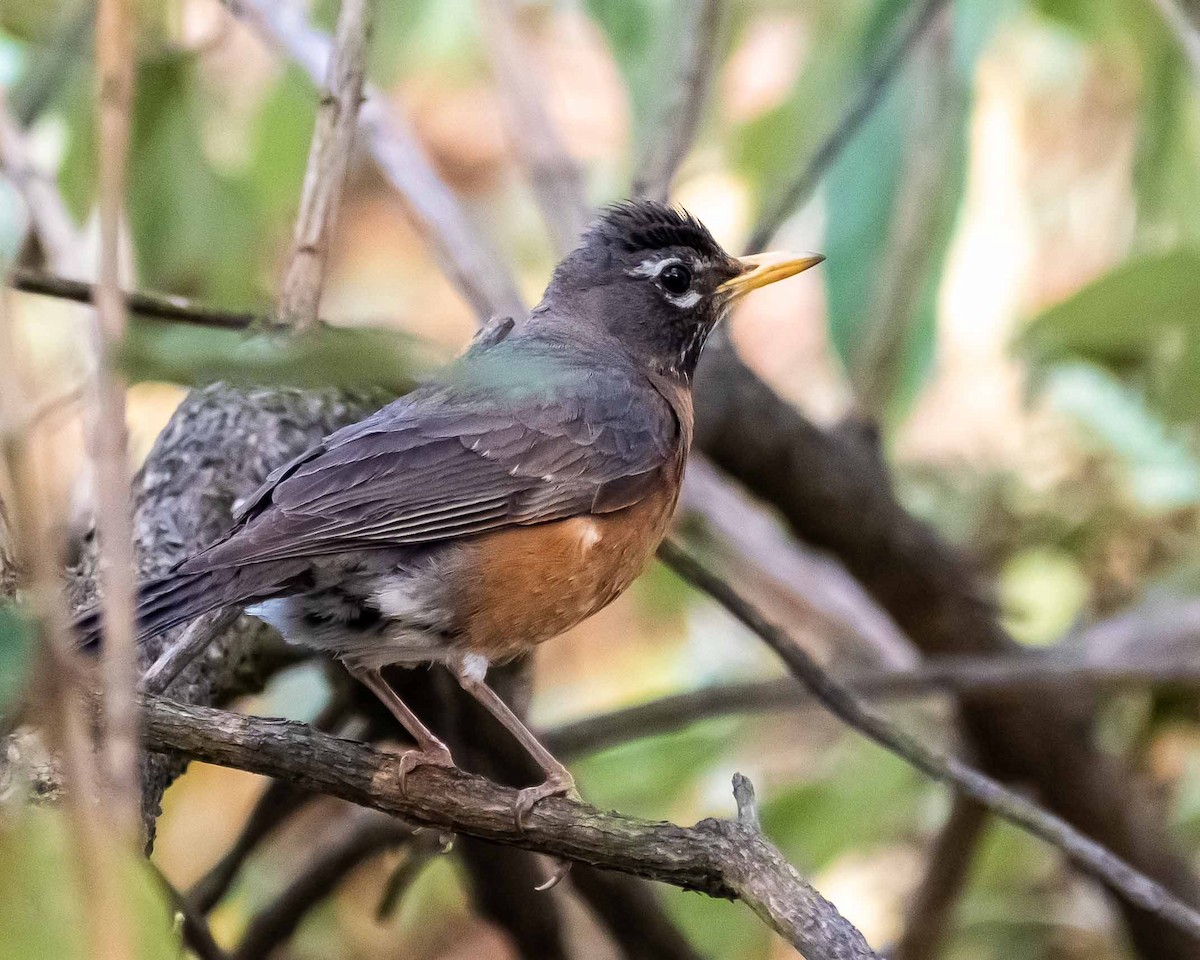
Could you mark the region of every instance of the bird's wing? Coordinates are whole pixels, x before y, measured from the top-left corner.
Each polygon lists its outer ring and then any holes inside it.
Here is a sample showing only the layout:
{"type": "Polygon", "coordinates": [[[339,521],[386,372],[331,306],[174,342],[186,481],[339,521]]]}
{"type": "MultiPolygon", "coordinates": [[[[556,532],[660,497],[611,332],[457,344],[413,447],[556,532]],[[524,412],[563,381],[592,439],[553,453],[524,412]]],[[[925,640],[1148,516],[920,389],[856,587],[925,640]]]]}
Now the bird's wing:
{"type": "Polygon", "coordinates": [[[315,449],[277,471],[243,508],[241,524],[231,537],[183,565],[187,571],[388,546],[417,544],[476,534],[508,526],[543,522],[581,514],[609,512],[640,501],[674,462],[680,441],[680,424],[671,406],[648,380],[622,369],[590,366],[569,369],[553,389],[515,390],[436,388],[400,400],[358,424],[333,434],[315,449]]]}

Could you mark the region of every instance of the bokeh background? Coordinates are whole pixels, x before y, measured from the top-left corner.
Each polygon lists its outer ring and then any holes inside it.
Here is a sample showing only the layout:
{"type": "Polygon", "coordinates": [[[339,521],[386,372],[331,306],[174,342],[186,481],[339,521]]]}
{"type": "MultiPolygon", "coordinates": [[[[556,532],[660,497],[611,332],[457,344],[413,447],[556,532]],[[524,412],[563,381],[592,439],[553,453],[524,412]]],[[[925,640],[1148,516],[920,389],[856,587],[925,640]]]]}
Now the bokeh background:
{"type": "MultiPolygon", "coordinates": [[[[831,425],[850,414],[876,419],[904,503],[978,558],[1013,634],[1031,647],[1080,642],[1090,624],[1151,604],[1186,604],[1200,585],[1200,446],[1200,6],[1188,0],[952,0],[808,201],[788,218],[772,245],[827,253],[823,268],[754,295],[730,322],[741,356],[812,418],[831,425]]],[[[128,199],[127,285],[235,308],[269,310],[288,248],[312,127],[316,93],[306,78],[211,0],[143,0],[128,199]]],[[[601,752],[574,764],[586,798],[603,808],[685,823],[732,811],[729,778],[738,769],[756,780],[767,834],[878,945],[897,935],[929,841],[949,809],[948,794],[813,708],[714,720],[601,752]]],[[[735,252],[828,135],[916,6],[895,0],[730,0],[715,80],[698,141],[677,178],[674,195],[735,252]]],[[[552,247],[513,147],[480,13],[470,0],[379,0],[369,74],[401,112],[480,230],[516,270],[526,300],[535,301],[553,264],[552,247]]],[[[633,163],[657,125],[689,4],[667,0],[530,0],[517,4],[521,35],[559,131],[596,205],[626,195],[633,163]]],[[[657,566],[608,610],[538,653],[533,718],[541,728],[678,690],[780,672],[748,634],[657,566]]],[[[1128,957],[1110,904],[1047,847],[1001,824],[987,826],[943,956],[957,960],[1128,957]]],[[[474,333],[474,314],[441,274],[399,199],[364,157],[351,168],[322,313],[335,323],[384,325],[412,332],[450,355],[474,333]]],[[[95,149],[88,7],[68,0],[0,0],[0,89],[82,224],[94,219],[95,149]]],[[[453,853],[427,865],[390,918],[378,923],[374,910],[397,855],[385,854],[359,868],[280,953],[296,960],[513,957],[502,935],[472,914],[453,853]]],[[[89,370],[87,311],[43,297],[9,296],[40,398],[53,409],[36,427],[59,464],[52,494],[85,530],[90,509],[77,389],[89,370]]],[[[1196,697],[1135,692],[1106,697],[1098,734],[1162,790],[1182,848],[1200,850],[1200,746],[1196,697]]],[[[168,793],[154,860],[180,889],[201,877],[233,839],[264,784],[252,776],[196,765],[168,793]]],[[[246,366],[243,336],[138,324],[129,411],[135,457],[144,454],[194,376],[246,366]]],[[[258,854],[212,918],[217,939],[228,943],[340,827],[347,813],[333,802],[312,807],[258,854]]],[[[744,908],[665,888],[658,894],[704,955],[739,960],[793,956],[744,908]]],[[[283,676],[244,710],[311,719],[328,697],[322,670],[306,665],[283,676]]],[[[908,662],[903,638],[883,622],[878,643],[847,650],[824,628],[804,632],[830,666],[908,662]]],[[[952,717],[944,698],[890,705],[889,710],[932,740],[953,745],[952,717]]],[[[0,178],[0,260],[18,254],[27,214],[13,186],[0,178]]],[[[1175,636],[1170,646],[1083,651],[1103,661],[1188,662],[1196,638],[1175,636]]],[[[580,908],[567,911],[583,957],[607,957],[605,940],[580,908]]],[[[786,614],[789,583],[765,572],[746,587],[786,614]]],[[[328,30],[336,5],[303,5],[328,30]]]]}

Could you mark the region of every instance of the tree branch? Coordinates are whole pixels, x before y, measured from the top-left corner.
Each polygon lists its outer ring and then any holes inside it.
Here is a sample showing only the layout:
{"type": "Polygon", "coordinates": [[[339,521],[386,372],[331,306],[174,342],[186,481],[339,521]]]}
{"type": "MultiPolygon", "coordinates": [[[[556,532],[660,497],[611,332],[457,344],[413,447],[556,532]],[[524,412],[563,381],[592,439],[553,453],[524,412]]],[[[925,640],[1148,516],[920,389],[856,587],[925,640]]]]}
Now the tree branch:
{"type": "Polygon", "coordinates": [[[948,0],[916,0],[917,10],[900,30],[898,36],[882,59],[868,73],[859,92],[828,135],[795,178],[788,182],[776,200],[760,218],[751,233],[747,248],[753,253],[765,248],[789,216],[808,201],[845,147],[853,138],[881,100],[927,29],[948,0]]]}
{"type": "MultiPolygon", "coordinates": [[[[259,326],[266,326],[274,320],[267,315],[243,311],[229,311],[200,306],[183,297],[122,291],[128,312],[151,318],[220,329],[243,330],[259,326]]],[[[84,304],[94,303],[95,287],[87,283],[26,268],[12,270],[7,280],[13,289],[27,293],[58,298],[84,304]]]]}
{"type": "Polygon", "coordinates": [[[685,579],[714,598],[726,610],[767,643],[791,671],[832,714],[931,777],[949,785],[988,808],[992,812],[1058,848],[1079,867],[1143,908],[1169,921],[1196,940],[1200,940],[1200,915],[1162,886],[1059,817],[1055,816],[959,759],[931,748],[864,704],[849,689],[826,673],[801,646],[775,625],[768,622],[728,584],[713,575],[688,554],[669,541],[660,548],[660,556],[685,579]]]}
{"type": "Polygon", "coordinates": [[[338,739],[295,723],[243,716],[148,696],[144,702],[144,738],[148,749],[176,751],[201,760],[278,778],[422,825],[465,834],[646,877],[718,897],[741,899],[810,960],[878,960],[859,933],[796,873],[758,832],[742,823],[709,819],[689,828],[601,813],[586,805],[563,798],[546,799],[531,811],[525,831],[515,825],[517,791],[453,769],[423,766],[411,771],[404,792],[399,789],[394,756],[360,743],[338,739]]]}
{"type": "Polygon", "coordinates": [[[671,50],[678,54],[674,77],[667,88],[657,134],[646,146],[638,164],[632,187],[633,194],[665,202],[669,197],[672,181],[695,139],[716,69],[725,5],[724,0],[694,0],[688,4],[689,18],[682,37],[671,35],[671,50]]]}
{"type": "MultiPolygon", "coordinates": [[[[1134,690],[1176,688],[1193,692],[1200,687],[1200,664],[1091,664],[1052,653],[997,657],[950,657],[922,663],[910,669],[861,671],[840,676],[839,681],[862,698],[883,699],[984,692],[1011,694],[1023,697],[1055,690],[1134,690]]],[[[808,690],[793,677],[716,685],[670,695],[569,722],[542,734],[557,756],[576,757],[641,738],[674,732],[700,721],[736,714],[792,710],[807,704],[808,690]]]]}
{"type": "Polygon", "coordinates": [[[302,331],[316,325],[331,239],[336,223],[344,183],[353,149],[364,85],[366,51],[373,16],[371,0],[341,0],[333,52],[329,60],[314,130],[288,267],[285,274],[278,306],[281,321],[302,331]]]}
{"type": "Polygon", "coordinates": [[[539,77],[534,52],[523,39],[514,0],[479,0],[478,6],[482,16],[485,38],[495,76],[507,107],[509,140],[528,173],[534,195],[551,235],[554,249],[561,255],[573,248],[590,217],[583,171],[570,155],[547,109],[544,78],[539,77]]]}

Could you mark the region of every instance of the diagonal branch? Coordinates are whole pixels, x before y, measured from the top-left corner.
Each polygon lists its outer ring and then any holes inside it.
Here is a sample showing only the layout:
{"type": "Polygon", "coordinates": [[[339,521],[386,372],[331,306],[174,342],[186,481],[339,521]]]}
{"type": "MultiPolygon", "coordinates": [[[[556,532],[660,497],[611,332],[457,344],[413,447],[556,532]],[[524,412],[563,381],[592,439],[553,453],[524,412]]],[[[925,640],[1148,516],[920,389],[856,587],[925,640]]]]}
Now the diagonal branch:
{"type": "Polygon", "coordinates": [[[694,0],[688,5],[690,14],[682,39],[671,36],[672,46],[679,53],[676,74],[667,88],[658,132],[646,146],[637,166],[632,188],[634,195],[664,201],[668,199],[672,182],[695,138],[716,70],[725,4],[724,0],[694,0]]]}
{"type": "Polygon", "coordinates": [[[478,4],[494,71],[508,112],[509,139],[527,170],[535,198],[551,234],[554,248],[560,254],[570,251],[591,216],[583,174],[578,164],[570,155],[548,111],[543,81],[538,75],[534,53],[523,39],[514,0],[479,0],[478,4]]]}
{"type": "Polygon", "coordinates": [[[752,230],[748,248],[752,253],[764,249],[789,216],[809,200],[830,168],[878,105],[921,38],[942,8],[946,6],[947,0],[916,0],[917,10],[902,28],[886,54],[869,72],[860,91],[815,152],[796,176],[788,182],[773,205],[769,207],[752,230]]]}
{"type": "Polygon", "coordinates": [[[335,738],[295,723],[239,715],[147,696],[144,701],[144,739],[149,749],[176,751],[204,761],[282,779],[306,788],[400,817],[415,824],[465,834],[657,880],[717,897],[741,900],[810,960],[878,960],[859,933],[791,868],[772,845],[751,824],[708,819],[690,828],[602,813],[580,802],[550,797],[533,808],[524,831],[515,822],[517,791],[453,769],[425,766],[413,770],[400,790],[394,756],[360,743],[335,738]]]}
{"type": "Polygon", "coordinates": [[[372,0],[341,0],[333,52],[329,62],[315,125],[300,204],[294,229],[292,249],[278,306],[281,321],[302,331],[316,325],[332,234],[336,224],[344,183],[353,149],[364,85],[366,53],[373,15],[372,0]]]}
{"type": "Polygon", "coordinates": [[[845,685],[833,679],[806,651],[781,629],[768,621],[736,591],[676,545],[666,541],[659,554],[682,577],[706,593],[765,642],[782,659],[796,678],[835,716],[933,778],[950,785],[1004,819],[1055,846],[1085,872],[1123,894],[1128,900],[1167,920],[1196,940],[1200,940],[1200,913],[1174,896],[1170,891],[1058,817],[956,757],[937,751],[903,730],[864,703],[845,685]]]}

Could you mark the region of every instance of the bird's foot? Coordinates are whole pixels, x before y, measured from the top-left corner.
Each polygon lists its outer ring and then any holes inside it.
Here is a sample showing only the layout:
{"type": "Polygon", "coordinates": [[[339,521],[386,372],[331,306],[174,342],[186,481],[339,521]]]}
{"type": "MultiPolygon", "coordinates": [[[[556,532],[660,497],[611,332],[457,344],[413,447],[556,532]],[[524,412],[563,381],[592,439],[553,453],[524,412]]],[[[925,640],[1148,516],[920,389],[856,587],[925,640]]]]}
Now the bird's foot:
{"type": "Polygon", "coordinates": [[[520,831],[525,832],[528,817],[537,803],[546,798],[554,796],[562,796],[577,800],[582,799],[576,788],[574,779],[568,771],[550,773],[542,784],[523,789],[519,792],[516,804],[516,825],[520,831]]]}
{"type": "Polygon", "coordinates": [[[398,785],[402,795],[407,795],[407,777],[412,770],[420,766],[436,766],[455,769],[456,765],[452,756],[447,748],[442,744],[440,747],[428,747],[424,749],[409,749],[400,754],[398,758],[397,771],[398,785]]]}
{"type": "Polygon", "coordinates": [[[554,867],[553,871],[548,879],[534,888],[536,892],[545,892],[554,888],[567,876],[571,869],[572,865],[572,861],[555,857],[553,859],[554,867]]]}

